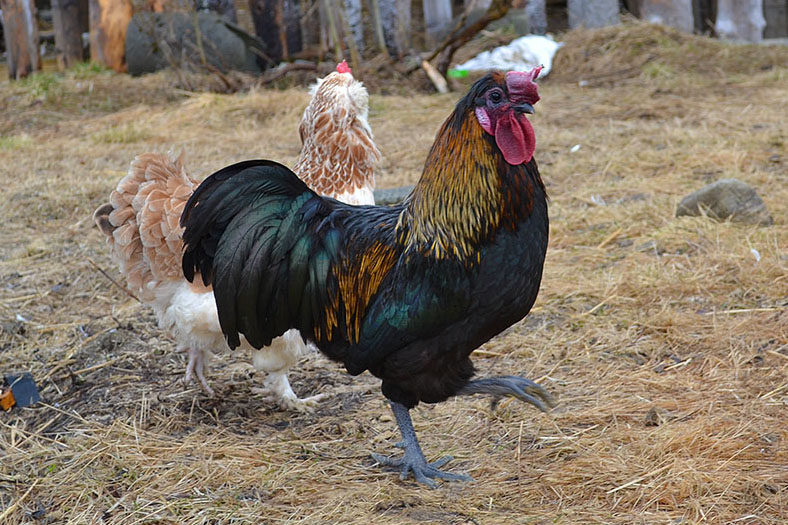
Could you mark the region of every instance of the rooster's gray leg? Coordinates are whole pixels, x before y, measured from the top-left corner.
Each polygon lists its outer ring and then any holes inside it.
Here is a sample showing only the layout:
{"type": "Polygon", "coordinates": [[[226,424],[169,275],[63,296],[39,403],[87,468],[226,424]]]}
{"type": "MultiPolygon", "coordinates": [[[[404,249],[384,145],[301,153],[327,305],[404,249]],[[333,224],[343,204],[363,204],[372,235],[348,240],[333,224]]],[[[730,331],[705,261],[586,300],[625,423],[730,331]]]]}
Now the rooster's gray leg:
{"type": "Polygon", "coordinates": [[[543,387],[532,381],[518,376],[500,376],[502,377],[488,378],[470,381],[458,393],[458,395],[489,394],[497,396],[502,396],[509,395],[535,406],[542,411],[546,412],[555,405],[553,398],[543,387]]]}
{"type": "Polygon", "coordinates": [[[439,468],[453,459],[450,455],[431,463],[427,462],[420,447],[411,419],[408,408],[399,403],[391,402],[391,407],[404,440],[398,444],[405,450],[404,457],[397,459],[376,454],[372,454],[372,458],[380,464],[386,466],[394,467],[400,470],[400,479],[405,480],[411,472],[416,481],[435,489],[437,485],[432,478],[456,481],[473,481],[471,477],[466,475],[443,472],[439,468]]]}

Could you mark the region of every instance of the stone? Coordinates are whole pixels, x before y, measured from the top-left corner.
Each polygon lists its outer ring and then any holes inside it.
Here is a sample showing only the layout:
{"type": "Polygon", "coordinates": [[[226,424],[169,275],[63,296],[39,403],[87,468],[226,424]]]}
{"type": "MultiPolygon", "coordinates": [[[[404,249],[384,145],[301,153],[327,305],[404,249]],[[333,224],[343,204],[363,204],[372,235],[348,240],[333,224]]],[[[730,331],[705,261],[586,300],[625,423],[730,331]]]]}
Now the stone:
{"type": "Polygon", "coordinates": [[[737,179],[721,179],[698,190],[683,198],[677,207],[676,216],[699,216],[705,213],[716,220],[728,220],[748,224],[769,225],[773,224],[773,220],[764,202],[752,187],[737,179]]]}
{"type": "Polygon", "coordinates": [[[206,61],[211,66],[223,72],[235,70],[254,72],[259,72],[254,51],[257,39],[215,13],[209,12],[200,12],[195,15],[188,13],[158,13],[142,12],[134,15],[126,33],[126,61],[129,73],[136,76],[170,67],[200,67],[200,53],[196,41],[195,20],[198,25],[206,61]]]}
{"type": "Polygon", "coordinates": [[[389,206],[398,204],[404,200],[409,195],[413,189],[413,186],[405,186],[401,187],[386,189],[375,189],[373,192],[376,205],[387,205],[389,206]]]}

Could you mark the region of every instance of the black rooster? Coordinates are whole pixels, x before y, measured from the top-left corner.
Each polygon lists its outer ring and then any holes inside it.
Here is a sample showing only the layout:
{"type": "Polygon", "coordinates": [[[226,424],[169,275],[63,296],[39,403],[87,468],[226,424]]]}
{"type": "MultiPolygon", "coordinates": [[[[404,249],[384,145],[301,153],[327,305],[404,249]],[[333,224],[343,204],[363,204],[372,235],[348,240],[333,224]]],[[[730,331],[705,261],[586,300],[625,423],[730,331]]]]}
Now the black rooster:
{"type": "Polygon", "coordinates": [[[232,349],[239,345],[239,332],[256,348],[270,344],[272,339],[293,327],[355,376],[367,370],[382,380],[382,393],[389,399],[403,438],[404,457],[396,459],[372,455],[380,464],[399,467],[404,479],[411,471],[417,481],[435,487],[434,478],[468,481],[470,477],[438,470],[449,458],[428,464],[419,446],[408,411],[420,402],[437,403],[456,395],[483,393],[514,396],[543,410],[553,403],[544,388],[527,379],[513,376],[473,380],[474,368],[469,358],[473,350],[528,314],[538,293],[548,240],[547,196],[534,157],[534,131],[525,115],[539,99],[535,82],[540,67],[528,72],[491,73],[476,82],[441,128],[427,158],[422,177],[404,203],[395,207],[351,206],[315,194],[286,167],[267,160],[246,161],[222,169],[205,180],[189,199],[180,221],[185,228],[184,274],[191,281],[198,271],[206,284],[213,284],[221,326],[232,349]]]}

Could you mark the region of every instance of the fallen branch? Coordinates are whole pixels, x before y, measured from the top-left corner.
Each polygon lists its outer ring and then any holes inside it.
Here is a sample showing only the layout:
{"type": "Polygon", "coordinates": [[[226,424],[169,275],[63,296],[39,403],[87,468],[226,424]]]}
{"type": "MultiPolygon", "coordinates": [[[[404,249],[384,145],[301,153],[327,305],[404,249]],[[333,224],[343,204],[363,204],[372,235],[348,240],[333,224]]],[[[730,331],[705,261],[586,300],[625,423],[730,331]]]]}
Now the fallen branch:
{"type": "Polygon", "coordinates": [[[482,30],[486,28],[490,23],[503,17],[507,14],[511,5],[511,1],[505,0],[493,0],[489,8],[481,18],[458,33],[450,35],[443,44],[441,49],[437,50],[436,56],[440,55],[436,66],[438,70],[445,76],[455,52],[478,34],[482,30]]]}
{"type": "Polygon", "coordinates": [[[87,258],[88,262],[113,284],[122,290],[128,295],[137,301],[142,303],[142,301],[125,287],[122,286],[105,271],[96,263],[91,259],[87,258]]]}
{"type": "Polygon", "coordinates": [[[264,76],[259,80],[258,85],[265,85],[276,81],[294,71],[315,71],[318,69],[316,64],[312,63],[290,63],[272,70],[271,69],[270,73],[264,76]]]}
{"type": "Polygon", "coordinates": [[[448,83],[444,77],[430,62],[425,60],[420,64],[438,92],[442,94],[448,93],[449,91],[448,83]]]}
{"type": "MultiPolygon", "coordinates": [[[[484,15],[471,25],[463,28],[467,19],[467,12],[464,12],[454,29],[450,32],[440,45],[422,59],[429,62],[440,55],[440,58],[436,66],[441,75],[445,76],[454,53],[484,29],[492,22],[501,18],[507,14],[511,4],[510,0],[493,0],[484,15]]],[[[421,66],[421,59],[407,69],[406,73],[410,74],[421,66]]]]}

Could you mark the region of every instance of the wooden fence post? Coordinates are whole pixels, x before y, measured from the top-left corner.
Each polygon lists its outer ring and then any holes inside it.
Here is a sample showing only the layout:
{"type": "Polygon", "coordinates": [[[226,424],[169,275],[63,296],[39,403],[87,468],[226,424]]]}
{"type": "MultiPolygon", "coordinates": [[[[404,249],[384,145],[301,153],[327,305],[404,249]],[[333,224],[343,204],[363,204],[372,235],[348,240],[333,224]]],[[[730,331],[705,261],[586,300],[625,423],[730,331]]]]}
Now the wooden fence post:
{"type": "Polygon", "coordinates": [[[62,70],[71,67],[83,59],[82,33],[79,0],[52,0],[53,23],[55,34],[55,38],[58,68],[62,70]]]}
{"type": "Polygon", "coordinates": [[[0,7],[2,11],[4,35],[8,57],[8,65],[9,79],[18,79],[28,76],[33,72],[41,69],[38,26],[36,18],[36,8],[33,0],[0,0],[0,7]]]}
{"type": "Polygon", "coordinates": [[[118,72],[125,72],[126,68],[125,61],[125,38],[127,28],[132,16],[132,6],[130,0],[90,0],[89,4],[90,20],[90,53],[91,59],[118,72]]]}

